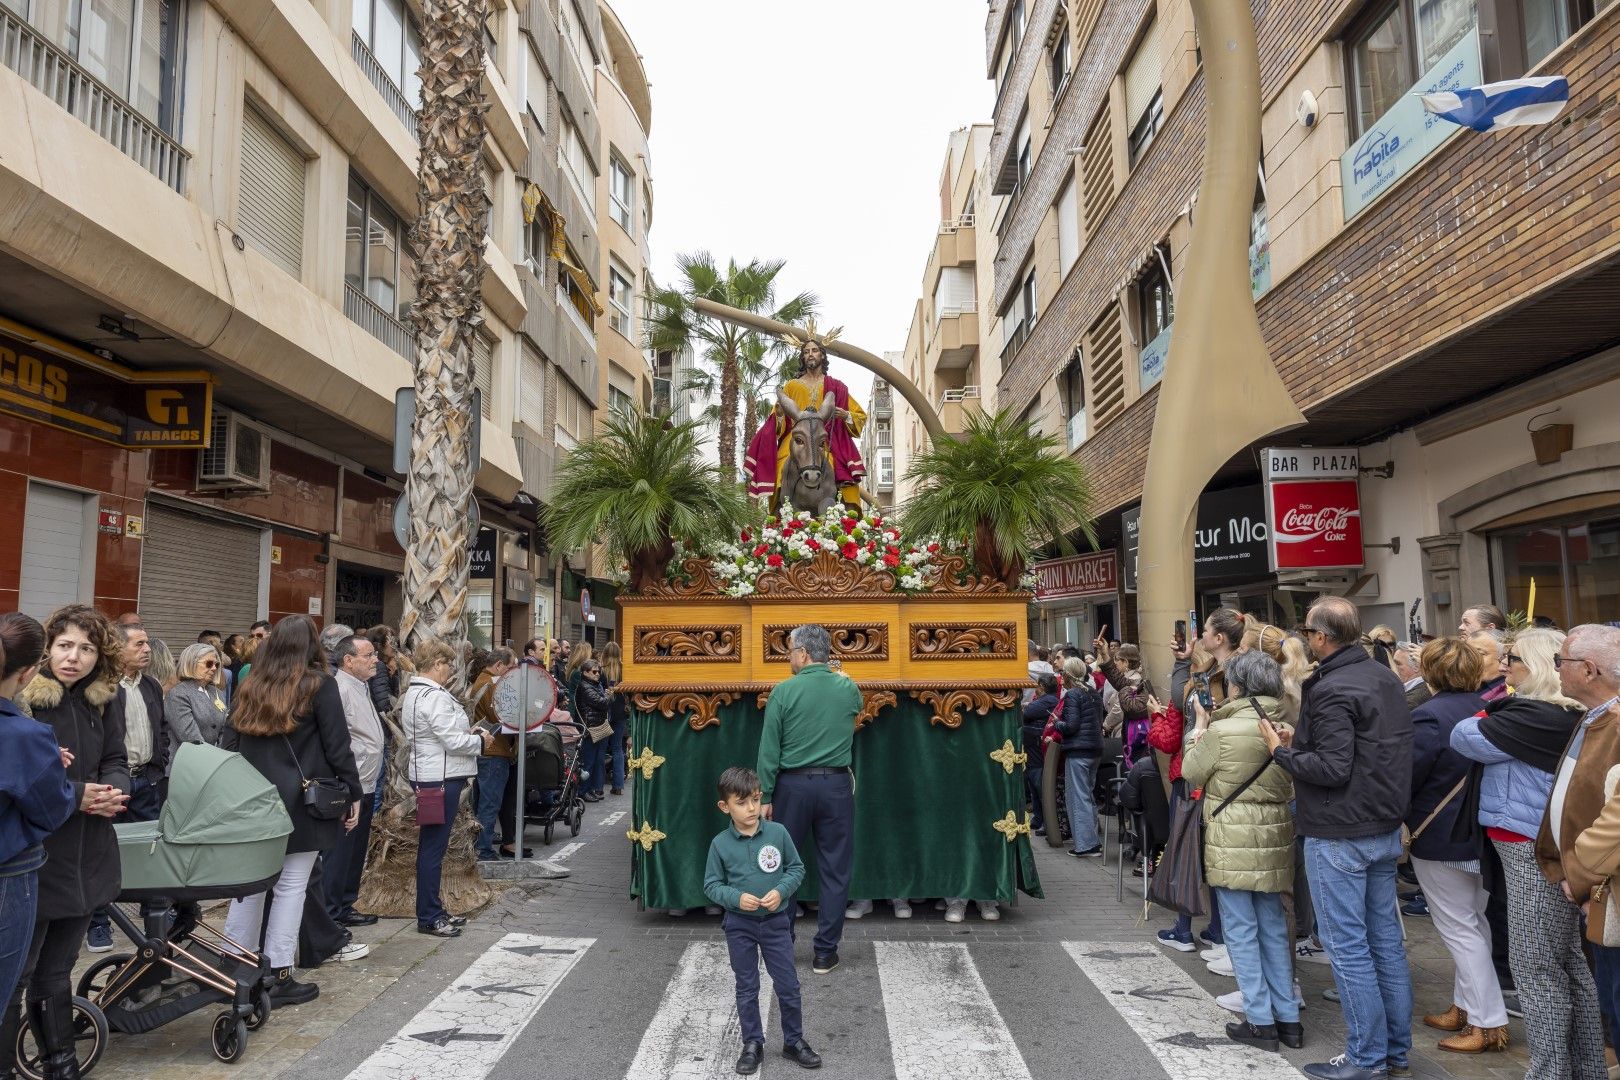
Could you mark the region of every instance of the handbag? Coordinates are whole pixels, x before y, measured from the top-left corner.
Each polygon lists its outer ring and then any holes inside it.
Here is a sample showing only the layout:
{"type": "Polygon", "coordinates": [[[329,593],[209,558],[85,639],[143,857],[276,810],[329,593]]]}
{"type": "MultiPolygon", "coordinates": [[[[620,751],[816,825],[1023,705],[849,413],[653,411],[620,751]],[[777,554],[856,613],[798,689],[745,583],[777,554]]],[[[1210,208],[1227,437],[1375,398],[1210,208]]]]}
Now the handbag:
{"type": "Polygon", "coordinates": [[[1402,848],[1402,860],[1410,860],[1410,848],[1440,813],[1460,794],[1468,783],[1469,776],[1465,775],[1419,825],[1416,830],[1408,830],[1404,825],[1401,832],[1402,848]]]}
{"type": "Polygon", "coordinates": [[[1196,917],[1208,914],[1204,899],[1202,798],[1189,797],[1176,800],[1171,811],[1168,838],[1149,886],[1148,899],[1153,903],[1185,915],[1196,917]]]}
{"type": "MultiPolygon", "coordinates": [[[[418,827],[441,826],[448,822],[444,776],[438,784],[431,784],[418,780],[415,786],[416,810],[416,823],[418,827]]],[[[414,712],[420,697],[412,700],[413,718],[409,726],[411,732],[413,765],[416,761],[419,744],[414,722],[414,712]]],[[[446,761],[442,772],[448,772],[446,761]]]]}
{"type": "Polygon", "coordinates": [[[282,738],[300,776],[304,807],[309,816],[317,820],[335,820],[347,816],[350,799],[347,785],[335,778],[309,778],[304,775],[301,765],[288,739],[283,734],[282,738]]]}
{"type": "Polygon", "coordinates": [[[1069,690],[1065,689],[1059,693],[1057,702],[1050,714],[1043,729],[1041,739],[1043,745],[1062,743],[1062,736],[1056,727],[1061,716],[1065,697],[1069,690]]]}

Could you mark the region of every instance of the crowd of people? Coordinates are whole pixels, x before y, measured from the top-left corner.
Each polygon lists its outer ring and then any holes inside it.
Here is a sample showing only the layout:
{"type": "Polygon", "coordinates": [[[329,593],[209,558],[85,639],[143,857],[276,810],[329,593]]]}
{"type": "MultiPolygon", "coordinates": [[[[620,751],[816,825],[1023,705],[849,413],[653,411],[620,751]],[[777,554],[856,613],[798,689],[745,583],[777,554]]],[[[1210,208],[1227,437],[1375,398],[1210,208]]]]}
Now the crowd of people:
{"type": "MultiPolygon", "coordinates": [[[[1219,1001],[1243,1019],[1226,1027],[1230,1039],[1267,1049],[1305,1044],[1297,963],[1330,964],[1348,1033],[1344,1052],[1304,1069],[1322,1080],[1360,1080],[1409,1075],[1414,998],[1401,918],[1428,915],[1456,965],[1451,1001],[1421,1017],[1443,1051],[1474,1055],[1509,1046],[1509,1015],[1523,1016],[1531,1080],[1601,1080],[1611,1075],[1620,1028],[1620,919],[1611,885],[1620,855],[1620,627],[1587,624],[1562,632],[1543,619],[1518,629],[1493,605],[1470,607],[1453,636],[1405,642],[1384,626],[1364,632],[1352,602],[1326,597],[1290,632],[1226,608],[1209,613],[1197,638],[1177,641],[1167,701],[1160,702],[1132,647],[1098,638],[1087,656],[1068,646],[1032,650],[1024,730],[1033,761],[1054,741],[1065,751],[1064,792],[1075,857],[1098,856],[1096,768],[1107,736],[1119,736],[1125,776],[1119,794],[1150,857],[1167,844],[1197,844],[1211,907],[1210,923],[1195,935],[1187,914],[1156,936],[1169,949],[1200,953],[1212,972],[1235,977],[1239,988],[1219,1001]],[[1202,835],[1171,828],[1178,813],[1197,815],[1202,835]],[[1415,888],[1403,902],[1396,886],[1403,876],[1415,888]]],[[[1040,775],[1031,771],[1032,813],[1040,811],[1040,775]]],[[[1164,852],[1158,873],[1182,864],[1164,852]]]]}
{"type": "MultiPolygon", "coordinates": [[[[614,795],[623,791],[629,710],[614,688],[622,673],[616,645],[594,658],[590,646],[531,640],[519,659],[506,649],[466,654],[432,640],[405,656],[391,627],[355,630],[294,615],[228,635],[205,629],[178,654],[151,636],[135,611],[114,621],[90,606],[71,604],[41,622],[19,612],[0,615],[0,819],[0,1049],[0,1076],[9,1076],[25,1012],[46,1074],[58,1080],[77,1078],[71,978],[82,951],[107,952],[115,946],[108,911],[121,894],[116,822],[159,820],[176,752],[190,742],[239,752],[278,792],[292,822],[282,869],[270,891],[232,900],[224,922],[227,938],[265,958],[268,1000],[274,1008],[314,1000],[320,988],[295,978],[295,969],[360,959],[371,951],[351,931],[379,919],[355,907],[390,760],[402,760],[417,802],[416,922],[420,933],[454,938],[466,920],[445,910],[440,888],[451,825],[464,788],[475,783],[482,859],[515,853],[518,794],[510,783],[513,748],[492,708],[492,688],[513,666],[553,664],[567,706],[579,710],[587,730],[585,799],[600,800],[611,767],[614,795]],[[392,716],[406,743],[396,757],[386,718],[392,716]],[[450,690],[463,673],[471,687],[465,702],[450,690]],[[317,786],[331,795],[322,801],[308,797],[317,786]]],[[[141,915],[168,927],[181,914],[176,908],[146,900],[141,915]]]]}

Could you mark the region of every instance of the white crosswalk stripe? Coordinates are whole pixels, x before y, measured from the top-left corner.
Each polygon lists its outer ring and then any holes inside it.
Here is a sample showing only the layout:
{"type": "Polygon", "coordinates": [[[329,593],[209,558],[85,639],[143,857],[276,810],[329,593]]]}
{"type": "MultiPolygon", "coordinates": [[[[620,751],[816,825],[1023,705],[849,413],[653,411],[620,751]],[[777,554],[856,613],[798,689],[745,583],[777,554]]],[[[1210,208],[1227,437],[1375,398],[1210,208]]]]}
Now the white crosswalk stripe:
{"type": "Polygon", "coordinates": [[[412,1077],[452,1077],[456,1080],[483,1080],[529,1021],[540,1009],[555,988],[594,943],[594,939],[548,937],[515,933],[506,935],[470,965],[456,980],[349,1075],[349,1080],[399,1080],[412,1077]]]}
{"type": "MultiPolygon", "coordinates": [[[[656,1014],[646,1029],[626,1080],[711,1080],[734,1075],[734,1061],[741,1048],[741,1036],[735,1001],[735,984],[725,941],[694,942],[686,947],[674,977],[669,982],[656,1014]]],[[[768,1027],[775,1000],[774,985],[762,965],[760,1000],[762,1026],[768,1027]]]]}
{"type": "Polygon", "coordinates": [[[1176,1080],[1222,1080],[1239,1075],[1247,1080],[1299,1080],[1302,1074],[1279,1055],[1236,1044],[1225,1037],[1224,1025],[1234,1019],[1178,965],[1153,947],[1139,941],[1119,942],[1066,942],[1062,945],[1082,971],[1176,1080]]]}
{"type": "Polygon", "coordinates": [[[967,1080],[1032,1080],[1030,1072],[964,944],[945,942],[879,941],[874,943],[896,1080],[940,1080],[943,1076],[967,1080]]]}

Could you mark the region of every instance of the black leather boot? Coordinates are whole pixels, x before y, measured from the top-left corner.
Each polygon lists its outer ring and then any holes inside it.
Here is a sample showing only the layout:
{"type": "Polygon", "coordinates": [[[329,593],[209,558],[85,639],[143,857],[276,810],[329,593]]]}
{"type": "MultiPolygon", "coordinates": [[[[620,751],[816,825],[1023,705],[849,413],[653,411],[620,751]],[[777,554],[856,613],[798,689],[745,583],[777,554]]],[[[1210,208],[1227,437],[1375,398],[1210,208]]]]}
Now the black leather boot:
{"type": "Polygon", "coordinates": [[[15,1051],[21,1026],[21,1006],[19,1002],[11,1000],[5,1002],[3,1010],[0,1014],[0,1080],[16,1080],[17,1074],[16,1070],[15,1051]]]}
{"type": "Polygon", "coordinates": [[[55,994],[43,1001],[29,1003],[30,1017],[41,1052],[42,1071],[47,1080],[80,1080],[80,1071],[76,1055],[72,997],[70,993],[55,994]]]}

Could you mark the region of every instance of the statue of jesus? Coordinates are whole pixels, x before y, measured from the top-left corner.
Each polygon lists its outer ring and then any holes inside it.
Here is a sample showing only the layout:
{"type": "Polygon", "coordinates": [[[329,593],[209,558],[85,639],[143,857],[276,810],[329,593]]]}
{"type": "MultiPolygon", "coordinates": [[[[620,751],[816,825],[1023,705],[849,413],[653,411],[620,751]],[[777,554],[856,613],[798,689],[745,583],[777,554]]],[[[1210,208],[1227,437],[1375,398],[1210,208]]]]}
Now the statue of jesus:
{"type": "Polygon", "coordinates": [[[771,496],[774,507],[780,496],[784,468],[788,460],[791,433],[798,414],[820,410],[825,398],[831,396],[835,408],[826,424],[826,448],[842,502],[857,512],[861,505],[861,485],[866,473],[856,440],[865,426],[866,414],[844,383],[828,374],[825,343],[837,337],[837,330],[818,336],[812,323],[803,342],[790,338],[790,344],[797,344],[801,373],[780,387],[778,400],[749,444],[743,464],[749,479],[750,496],[771,496]]]}

